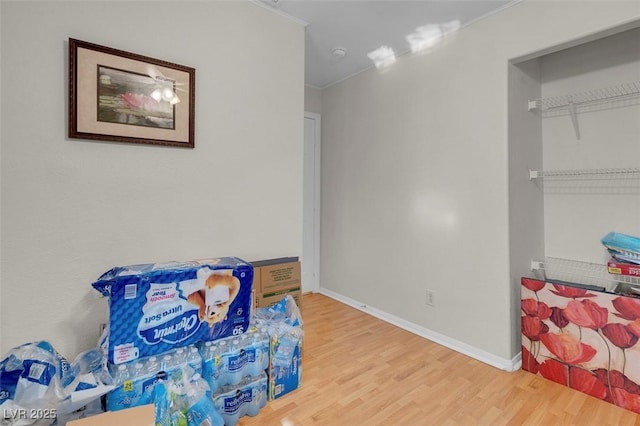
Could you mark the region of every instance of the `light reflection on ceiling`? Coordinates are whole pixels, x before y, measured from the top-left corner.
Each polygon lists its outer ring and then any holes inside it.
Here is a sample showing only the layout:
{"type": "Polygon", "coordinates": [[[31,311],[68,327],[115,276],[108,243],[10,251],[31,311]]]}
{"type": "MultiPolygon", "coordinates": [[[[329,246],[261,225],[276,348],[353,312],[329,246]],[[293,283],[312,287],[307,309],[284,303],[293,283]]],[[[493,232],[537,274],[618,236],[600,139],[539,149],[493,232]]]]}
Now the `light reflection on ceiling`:
{"type": "Polygon", "coordinates": [[[483,17],[522,0],[250,0],[265,8],[305,25],[305,84],[319,88],[327,87],[351,76],[375,66],[368,54],[383,46],[393,51],[396,58],[406,53],[419,51],[423,54],[450,34],[483,17]],[[332,52],[337,46],[349,53],[338,59],[332,52]]]}

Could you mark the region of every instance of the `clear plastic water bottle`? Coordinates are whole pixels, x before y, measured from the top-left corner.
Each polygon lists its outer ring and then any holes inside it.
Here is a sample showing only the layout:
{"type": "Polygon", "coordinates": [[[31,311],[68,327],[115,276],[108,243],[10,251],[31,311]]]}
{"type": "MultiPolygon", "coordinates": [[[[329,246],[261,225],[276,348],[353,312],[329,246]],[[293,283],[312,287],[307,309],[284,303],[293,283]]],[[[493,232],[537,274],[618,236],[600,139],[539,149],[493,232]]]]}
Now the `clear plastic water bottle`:
{"type": "Polygon", "coordinates": [[[198,374],[202,374],[202,358],[196,346],[192,345],[189,347],[189,351],[187,355],[187,362],[190,367],[198,374]]]}
{"type": "Polygon", "coordinates": [[[257,367],[254,375],[259,375],[262,370],[266,370],[268,368],[269,358],[269,338],[268,334],[265,329],[260,329],[255,332],[253,338],[253,342],[255,349],[256,355],[255,355],[257,367]]]}
{"type": "Polygon", "coordinates": [[[217,345],[219,349],[218,351],[218,355],[222,355],[226,354],[229,350],[228,343],[226,340],[220,340],[217,345]]]}
{"type": "Polygon", "coordinates": [[[114,376],[114,380],[117,385],[120,386],[125,382],[131,379],[131,376],[127,365],[125,364],[120,364],[117,369],[114,376]]]}
{"type": "Polygon", "coordinates": [[[242,391],[249,391],[251,394],[251,400],[247,403],[243,413],[245,415],[252,416],[256,416],[262,408],[266,405],[267,397],[267,375],[263,371],[260,376],[254,377],[248,377],[243,380],[242,387],[242,391]]]}
{"type": "Polygon", "coordinates": [[[206,382],[206,381],[202,379],[201,375],[197,373],[196,373],[191,377],[190,382],[191,387],[195,388],[198,393],[204,393],[210,390],[210,388],[206,382]]]}
{"type": "Polygon", "coordinates": [[[171,423],[170,418],[170,407],[168,395],[167,390],[165,384],[163,380],[159,380],[157,384],[153,388],[153,401],[155,409],[155,426],[170,426],[171,423]]]}
{"type": "Polygon", "coordinates": [[[147,359],[146,366],[145,370],[147,375],[155,375],[159,372],[160,368],[160,364],[156,356],[152,356],[147,359]]]}
{"type": "Polygon", "coordinates": [[[119,364],[115,369],[113,376],[115,387],[109,394],[106,401],[108,410],[118,410],[131,407],[134,402],[137,398],[128,365],[124,364],[119,364]]]}
{"type": "Polygon", "coordinates": [[[177,348],[174,354],[174,362],[176,366],[181,366],[185,364],[187,360],[186,354],[187,356],[187,354],[184,348],[177,348]]]}
{"type": "Polygon", "coordinates": [[[271,348],[271,336],[267,330],[266,329],[262,331],[262,334],[264,339],[264,346],[265,356],[263,362],[264,369],[268,369],[269,365],[269,360],[271,348]]]}
{"type": "Polygon", "coordinates": [[[268,384],[268,378],[267,374],[263,371],[260,376],[260,377],[256,382],[256,388],[258,393],[256,398],[254,401],[258,407],[258,411],[266,406],[268,396],[267,392],[268,384]]]}
{"type": "Polygon", "coordinates": [[[248,368],[247,373],[251,376],[256,376],[260,374],[262,365],[262,349],[258,343],[253,343],[253,341],[247,350],[252,356],[248,364],[248,368]]]}
{"type": "Polygon", "coordinates": [[[218,346],[214,343],[212,343],[208,348],[207,359],[214,360],[215,362],[215,358],[218,353],[218,346]]]}
{"type": "Polygon", "coordinates": [[[229,343],[225,340],[220,340],[217,345],[218,349],[216,354],[215,365],[215,370],[214,374],[216,378],[218,385],[220,386],[228,384],[229,380],[228,373],[229,349],[229,343]]]}
{"type": "Polygon", "coordinates": [[[187,392],[187,407],[186,414],[189,425],[197,425],[224,426],[225,422],[217,410],[214,403],[208,393],[208,387],[205,382],[201,380],[200,375],[196,373],[192,378],[189,385],[190,388],[187,392]]]}
{"type": "Polygon", "coordinates": [[[133,364],[131,373],[132,379],[136,379],[141,378],[146,375],[144,363],[141,362],[137,362],[133,364]]]}
{"type": "Polygon", "coordinates": [[[200,352],[202,359],[203,363],[211,359],[211,350],[212,342],[210,341],[206,341],[201,347],[201,352],[200,352]]]}
{"type": "Polygon", "coordinates": [[[245,333],[239,336],[240,344],[241,347],[245,348],[250,344],[251,340],[249,333],[245,333]]]}
{"type": "Polygon", "coordinates": [[[208,356],[203,355],[202,370],[201,374],[203,378],[209,386],[211,390],[215,390],[219,387],[216,375],[216,359],[208,356]]]}
{"type": "Polygon", "coordinates": [[[233,339],[228,363],[229,383],[234,385],[239,383],[245,374],[244,372],[246,364],[246,358],[247,357],[243,356],[244,352],[239,339],[233,339]]]}
{"type": "Polygon", "coordinates": [[[161,372],[162,371],[168,372],[173,369],[174,365],[173,360],[173,358],[171,354],[167,354],[162,357],[160,368],[161,372]]]}

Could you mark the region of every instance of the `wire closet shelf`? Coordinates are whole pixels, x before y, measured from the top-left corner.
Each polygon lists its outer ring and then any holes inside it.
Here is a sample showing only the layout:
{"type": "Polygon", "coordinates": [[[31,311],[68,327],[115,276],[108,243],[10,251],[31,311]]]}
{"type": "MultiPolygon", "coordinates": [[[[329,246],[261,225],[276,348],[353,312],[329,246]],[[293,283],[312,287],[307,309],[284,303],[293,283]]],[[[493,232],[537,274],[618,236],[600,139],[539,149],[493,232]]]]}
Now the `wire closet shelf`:
{"type": "Polygon", "coordinates": [[[607,168],[603,169],[593,169],[571,170],[558,170],[538,171],[530,170],[529,175],[529,179],[558,179],[573,178],[596,179],[611,179],[640,178],[640,168],[607,168]]]}
{"type": "Polygon", "coordinates": [[[602,169],[562,170],[529,170],[529,180],[537,182],[546,193],[553,194],[594,194],[631,195],[640,194],[640,168],[604,168],[602,169]]]}
{"type": "Polygon", "coordinates": [[[633,99],[640,96],[640,81],[625,83],[610,87],[591,90],[577,93],[541,98],[533,101],[529,101],[528,110],[538,109],[542,111],[561,110],[593,104],[615,101],[623,101],[629,99],[633,99]]]}
{"type": "Polygon", "coordinates": [[[640,80],[606,88],[596,89],[573,94],[564,95],[541,98],[533,101],[528,101],[528,110],[541,111],[542,116],[554,116],[569,115],[573,126],[576,138],[580,140],[580,131],[577,116],[578,112],[596,111],[602,109],[627,106],[637,104],[640,99],[640,80]]]}
{"type": "Polygon", "coordinates": [[[630,289],[640,290],[640,276],[632,276],[628,275],[612,274],[608,272],[607,265],[552,257],[546,257],[532,260],[531,268],[537,278],[547,281],[554,281],[560,283],[570,283],[589,286],[600,287],[609,292],[627,293],[629,292],[636,293],[630,289]]]}

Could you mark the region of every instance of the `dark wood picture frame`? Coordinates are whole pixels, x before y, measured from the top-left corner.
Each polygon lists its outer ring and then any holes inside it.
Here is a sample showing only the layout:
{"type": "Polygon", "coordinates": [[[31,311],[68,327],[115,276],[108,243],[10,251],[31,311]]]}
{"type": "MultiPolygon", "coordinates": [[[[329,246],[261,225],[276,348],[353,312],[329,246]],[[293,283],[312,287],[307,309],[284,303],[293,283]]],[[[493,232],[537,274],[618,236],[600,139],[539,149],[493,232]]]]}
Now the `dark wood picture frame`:
{"type": "Polygon", "coordinates": [[[190,67],[70,38],[69,43],[69,138],[141,144],[148,144],[195,148],[195,69],[190,67]]]}

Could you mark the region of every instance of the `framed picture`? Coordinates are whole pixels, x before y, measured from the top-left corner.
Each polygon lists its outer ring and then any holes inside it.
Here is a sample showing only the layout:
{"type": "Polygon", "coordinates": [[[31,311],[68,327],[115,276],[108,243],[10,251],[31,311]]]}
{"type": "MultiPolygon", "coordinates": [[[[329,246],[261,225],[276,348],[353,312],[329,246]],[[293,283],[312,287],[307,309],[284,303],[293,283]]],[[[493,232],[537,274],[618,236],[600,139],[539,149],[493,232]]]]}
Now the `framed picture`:
{"type": "Polygon", "coordinates": [[[150,144],[194,148],[195,84],[195,69],[180,65],[74,39],[69,39],[69,137],[74,138],[129,143],[150,144]]]}

